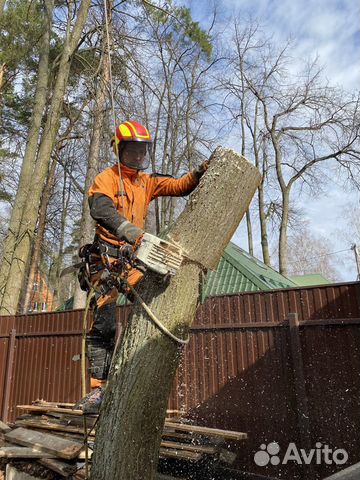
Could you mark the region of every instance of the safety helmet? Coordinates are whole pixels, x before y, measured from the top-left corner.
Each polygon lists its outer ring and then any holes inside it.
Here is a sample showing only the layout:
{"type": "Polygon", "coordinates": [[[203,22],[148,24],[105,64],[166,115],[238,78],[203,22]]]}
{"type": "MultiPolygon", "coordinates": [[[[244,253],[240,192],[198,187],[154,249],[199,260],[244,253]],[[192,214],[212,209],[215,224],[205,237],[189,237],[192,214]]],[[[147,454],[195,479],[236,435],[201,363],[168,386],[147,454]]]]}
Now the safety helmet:
{"type": "Polygon", "coordinates": [[[116,133],[111,140],[111,145],[115,154],[118,154],[120,162],[131,168],[139,170],[144,170],[149,167],[150,159],[150,150],[152,142],[150,134],[146,127],[135,121],[125,121],[116,128],[116,133]],[[142,150],[145,152],[140,154],[142,158],[134,156],[134,152],[137,148],[140,152],[142,150]],[[131,149],[131,155],[126,154],[127,145],[129,152],[131,149]],[[143,146],[137,145],[140,143],[144,144],[143,146]],[[140,147],[147,147],[143,149],[140,147]]]}

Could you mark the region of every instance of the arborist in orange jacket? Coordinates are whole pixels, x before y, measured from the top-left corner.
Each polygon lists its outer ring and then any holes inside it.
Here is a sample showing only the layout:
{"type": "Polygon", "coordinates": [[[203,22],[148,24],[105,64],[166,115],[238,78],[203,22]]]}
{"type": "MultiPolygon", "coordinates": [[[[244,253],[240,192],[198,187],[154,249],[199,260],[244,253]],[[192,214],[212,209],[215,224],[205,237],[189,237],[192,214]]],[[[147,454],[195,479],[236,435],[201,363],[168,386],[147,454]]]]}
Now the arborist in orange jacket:
{"type": "MultiPolygon", "coordinates": [[[[149,167],[152,141],[149,132],[146,127],[134,121],[126,121],[118,126],[111,143],[114,151],[118,156],[119,162],[97,175],[88,193],[89,197],[90,214],[96,222],[96,231],[95,240],[101,251],[105,251],[110,262],[116,260],[120,255],[121,248],[125,245],[135,245],[144,233],[145,220],[150,202],[159,196],[182,196],[190,194],[198,184],[201,177],[208,167],[208,161],[178,179],[170,176],[155,173],[151,174],[143,172],[149,167]]],[[[91,377],[91,387],[96,389],[88,395],[81,404],[85,413],[92,413],[98,411],[103,395],[103,387],[106,382],[115,345],[116,323],[116,300],[119,294],[118,289],[114,288],[104,294],[96,296],[96,303],[93,326],[87,336],[87,353],[90,365],[91,377]]],[[[130,285],[134,286],[141,280],[143,273],[134,267],[129,273],[127,280],[130,285]]],[[[91,276],[91,283],[98,281],[103,269],[99,259],[97,271],[91,276]]]]}

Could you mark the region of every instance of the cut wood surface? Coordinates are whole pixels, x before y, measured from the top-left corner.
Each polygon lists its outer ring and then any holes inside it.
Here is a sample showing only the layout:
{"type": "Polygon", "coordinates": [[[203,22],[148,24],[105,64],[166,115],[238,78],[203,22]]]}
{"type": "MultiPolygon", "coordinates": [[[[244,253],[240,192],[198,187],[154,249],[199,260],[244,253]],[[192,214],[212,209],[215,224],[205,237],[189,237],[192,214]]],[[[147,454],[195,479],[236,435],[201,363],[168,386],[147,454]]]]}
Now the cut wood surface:
{"type": "Polygon", "coordinates": [[[58,436],[27,429],[20,427],[6,434],[5,435],[6,440],[10,442],[29,447],[33,447],[44,452],[51,453],[61,458],[68,459],[76,458],[79,454],[83,446],[81,443],[58,437],[58,436]]]}

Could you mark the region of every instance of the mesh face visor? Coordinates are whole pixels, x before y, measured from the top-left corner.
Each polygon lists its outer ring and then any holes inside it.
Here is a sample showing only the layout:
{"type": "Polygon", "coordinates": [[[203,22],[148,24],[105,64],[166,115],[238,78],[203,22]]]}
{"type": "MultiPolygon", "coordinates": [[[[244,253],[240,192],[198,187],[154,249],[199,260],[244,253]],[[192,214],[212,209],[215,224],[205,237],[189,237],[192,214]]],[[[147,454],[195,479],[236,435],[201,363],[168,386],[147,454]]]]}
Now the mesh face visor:
{"type": "Polygon", "coordinates": [[[127,142],[124,142],[124,145],[120,153],[120,162],[126,166],[133,169],[138,170],[145,170],[149,167],[150,163],[150,156],[151,142],[144,142],[131,141],[127,142]]]}

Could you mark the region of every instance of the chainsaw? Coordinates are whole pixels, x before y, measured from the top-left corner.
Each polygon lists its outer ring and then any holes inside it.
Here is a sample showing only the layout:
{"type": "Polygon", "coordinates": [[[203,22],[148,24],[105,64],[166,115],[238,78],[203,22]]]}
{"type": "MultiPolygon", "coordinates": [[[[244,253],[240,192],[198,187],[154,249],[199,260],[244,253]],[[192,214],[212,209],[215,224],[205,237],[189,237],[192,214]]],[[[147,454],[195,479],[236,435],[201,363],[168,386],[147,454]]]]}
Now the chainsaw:
{"type": "MultiPolygon", "coordinates": [[[[138,246],[134,253],[134,262],[131,262],[135,268],[138,262],[145,268],[164,276],[168,275],[173,276],[176,274],[180,267],[184,258],[184,253],[181,248],[171,243],[149,233],[144,233],[138,246]]],[[[60,275],[61,277],[73,273],[84,266],[84,261],[83,261],[65,268],[60,275]]],[[[86,255],[82,255],[80,250],[80,256],[86,257],[86,255]]]]}

